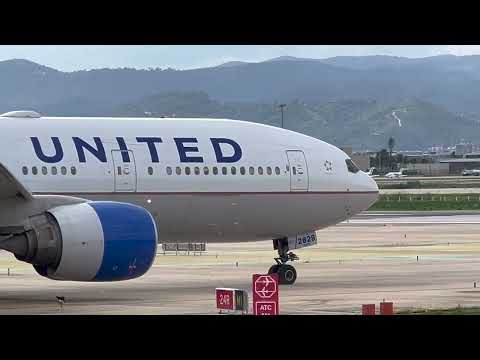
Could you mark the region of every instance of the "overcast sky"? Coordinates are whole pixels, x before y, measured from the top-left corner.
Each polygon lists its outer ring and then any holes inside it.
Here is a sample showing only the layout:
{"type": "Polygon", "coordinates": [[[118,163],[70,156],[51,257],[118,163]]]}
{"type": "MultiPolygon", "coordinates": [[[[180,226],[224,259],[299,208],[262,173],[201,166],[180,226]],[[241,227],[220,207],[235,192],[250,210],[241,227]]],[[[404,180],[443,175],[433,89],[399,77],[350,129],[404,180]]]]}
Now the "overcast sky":
{"type": "Polygon", "coordinates": [[[319,59],[333,56],[388,55],[410,57],[423,57],[443,54],[464,55],[480,54],[480,45],[455,46],[435,45],[423,45],[409,46],[405,45],[387,46],[354,45],[350,46],[309,46],[301,45],[297,46],[237,45],[141,46],[49,46],[42,45],[21,46],[0,45],[0,61],[15,58],[27,59],[63,71],[71,71],[96,68],[115,68],[122,67],[145,68],[152,67],[186,69],[215,66],[225,62],[236,60],[252,62],[257,62],[280,56],[289,56],[315,58],[319,59]]]}

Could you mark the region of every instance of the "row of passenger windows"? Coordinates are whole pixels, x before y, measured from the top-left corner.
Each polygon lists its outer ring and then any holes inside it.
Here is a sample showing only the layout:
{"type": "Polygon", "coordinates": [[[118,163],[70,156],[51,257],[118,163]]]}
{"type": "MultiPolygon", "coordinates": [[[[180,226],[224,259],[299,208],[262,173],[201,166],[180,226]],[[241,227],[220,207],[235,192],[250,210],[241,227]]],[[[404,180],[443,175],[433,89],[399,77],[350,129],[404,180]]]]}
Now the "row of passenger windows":
{"type": "MultiPolygon", "coordinates": [[[[269,166],[265,168],[261,167],[248,167],[248,174],[253,175],[256,173],[259,175],[271,175],[274,173],[280,176],[280,169],[278,166],[273,168],[269,166]]],[[[219,172],[223,175],[229,174],[233,175],[237,175],[237,168],[234,166],[230,167],[212,167],[211,173],[218,176],[219,172]]],[[[199,176],[201,172],[201,167],[185,167],[183,171],[181,167],[175,167],[175,175],[181,175],[182,171],[186,175],[194,174],[199,176]]],[[[49,168],[43,165],[40,169],[35,166],[31,167],[31,174],[36,175],[40,173],[46,176],[49,172],[49,168]]],[[[59,173],[63,175],[67,175],[67,167],[63,166],[59,168],[53,165],[50,169],[50,175],[56,175],[59,173]]],[[[238,173],[244,176],[247,172],[247,167],[238,167],[238,173]]],[[[71,166],[70,169],[70,175],[77,175],[77,170],[75,166],[71,166]]],[[[29,168],[26,166],[22,166],[22,172],[25,176],[29,174],[29,168]]],[[[167,175],[173,175],[173,168],[169,166],[165,168],[167,175]]],[[[206,166],[203,169],[203,175],[210,175],[210,168],[206,166]]],[[[148,166],[148,174],[153,176],[153,168],[148,166]]]]}
{"type": "MultiPolygon", "coordinates": [[[[222,168],[214,167],[210,168],[206,166],[202,169],[199,167],[195,167],[191,168],[187,166],[182,171],[182,167],[177,166],[175,168],[168,166],[166,170],[167,175],[173,175],[174,171],[176,175],[180,175],[183,173],[186,175],[192,175],[190,174],[200,175],[202,171],[204,175],[209,175],[210,173],[217,176],[220,172],[223,175],[231,174],[232,175],[237,175],[237,167],[233,166],[229,167],[220,167],[222,168]]],[[[276,175],[280,175],[280,167],[275,167],[273,168],[269,166],[264,169],[263,167],[242,167],[244,166],[238,168],[238,172],[241,176],[247,174],[247,168],[248,170],[248,174],[253,175],[256,173],[259,175],[272,175],[274,172],[276,175]]],[[[148,166],[148,174],[153,176],[153,168],[148,166]]]]}
{"type": "MultiPolygon", "coordinates": [[[[63,166],[59,168],[55,167],[57,166],[53,166],[50,168],[50,172],[52,175],[56,175],[59,173],[63,175],[67,175],[68,169],[67,171],[67,167],[63,166]]],[[[40,170],[43,175],[47,175],[49,173],[49,169],[45,166],[42,166],[40,169],[35,166],[34,165],[31,169],[31,174],[35,175],[39,174],[40,170]]],[[[29,169],[26,165],[22,167],[22,172],[25,176],[29,174],[29,169]]],[[[77,174],[77,170],[75,166],[71,166],[73,167],[70,167],[70,173],[71,175],[75,175],[77,174]]]]}

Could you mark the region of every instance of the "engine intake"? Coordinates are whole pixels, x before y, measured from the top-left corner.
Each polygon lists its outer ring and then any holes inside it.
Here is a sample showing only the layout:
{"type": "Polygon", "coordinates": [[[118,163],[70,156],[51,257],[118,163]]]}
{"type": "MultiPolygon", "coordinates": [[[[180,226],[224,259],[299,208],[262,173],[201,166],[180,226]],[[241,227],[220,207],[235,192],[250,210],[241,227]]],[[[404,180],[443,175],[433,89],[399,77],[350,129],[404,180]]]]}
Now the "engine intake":
{"type": "Polygon", "coordinates": [[[131,204],[114,202],[89,202],[79,204],[62,206],[51,209],[46,213],[31,218],[32,229],[5,239],[0,243],[0,247],[15,254],[16,258],[32,264],[40,275],[57,280],[84,281],[116,281],[132,279],[145,274],[151,267],[155,257],[158,239],[154,220],[146,209],[131,204]]]}

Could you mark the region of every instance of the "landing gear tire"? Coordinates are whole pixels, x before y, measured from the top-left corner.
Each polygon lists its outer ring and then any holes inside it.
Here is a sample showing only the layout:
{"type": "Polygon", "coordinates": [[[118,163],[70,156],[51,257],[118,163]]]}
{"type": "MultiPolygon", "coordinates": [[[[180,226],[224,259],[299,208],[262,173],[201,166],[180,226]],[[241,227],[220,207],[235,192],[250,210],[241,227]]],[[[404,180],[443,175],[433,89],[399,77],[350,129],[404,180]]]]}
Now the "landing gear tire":
{"type": "Polygon", "coordinates": [[[297,277],[297,273],[294,267],[286,264],[289,261],[294,261],[300,259],[293,252],[289,252],[288,238],[282,238],[280,239],[274,239],[273,244],[274,250],[278,250],[279,257],[275,257],[276,264],[270,267],[268,274],[272,274],[274,273],[278,274],[279,284],[284,285],[291,285],[295,282],[297,277]]]}
{"type": "MultiPolygon", "coordinates": [[[[291,285],[295,282],[297,277],[297,273],[294,267],[290,265],[286,264],[283,264],[278,266],[277,272],[279,280],[279,283],[283,285],[291,285]]],[[[275,267],[275,265],[271,267],[275,267]]]]}
{"type": "Polygon", "coordinates": [[[281,265],[272,265],[268,271],[268,275],[269,274],[277,273],[280,266],[281,265]]]}

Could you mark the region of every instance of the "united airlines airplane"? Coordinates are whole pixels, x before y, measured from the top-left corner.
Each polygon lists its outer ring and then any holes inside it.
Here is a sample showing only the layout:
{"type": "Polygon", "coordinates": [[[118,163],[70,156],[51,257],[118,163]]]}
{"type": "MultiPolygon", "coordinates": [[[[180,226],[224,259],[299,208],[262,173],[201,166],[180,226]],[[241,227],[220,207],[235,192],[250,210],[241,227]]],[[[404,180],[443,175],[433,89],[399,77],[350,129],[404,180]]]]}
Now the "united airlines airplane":
{"type": "Polygon", "coordinates": [[[44,117],[32,111],[17,111],[0,115],[2,134],[0,172],[0,248],[13,253],[18,260],[32,264],[39,274],[50,279],[76,281],[115,281],[132,279],[145,274],[153,264],[158,242],[239,242],[273,240],[273,248],[279,253],[268,273],[278,273],[281,284],[293,284],[297,276],[295,269],[286,262],[298,259],[292,250],[317,244],[316,230],[341,222],[366,209],[377,199],[378,189],[374,179],[360,171],[346,154],[337,148],[317,139],[284,129],[242,121],[214,119],[94,118],[72,118],[44,117]]]}

